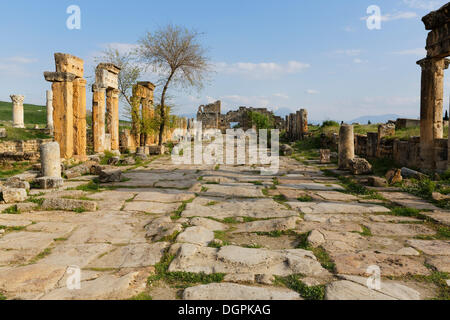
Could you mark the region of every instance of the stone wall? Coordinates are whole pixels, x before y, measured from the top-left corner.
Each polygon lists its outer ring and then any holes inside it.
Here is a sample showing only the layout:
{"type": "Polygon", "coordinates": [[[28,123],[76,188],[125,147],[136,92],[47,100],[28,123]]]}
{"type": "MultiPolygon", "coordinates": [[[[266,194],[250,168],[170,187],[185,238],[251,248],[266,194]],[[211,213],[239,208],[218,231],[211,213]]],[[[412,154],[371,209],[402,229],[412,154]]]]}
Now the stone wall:
{"type": "Polygon", "coordinates": [[[12,141],[8,141],[0,142],[0,160],[13,161],[35,160],[39,159],[40,155],[40,146],[45,143],[52,142],[52,139],[38,139],[34,140],[28,140],[12,141]]]}
{"type": "Polygon", "coordinates": [[[301,109],[295,113],[289,114],[291,115],[286,116],[285,125],[286,135],[289,141],[294,141],[303,139],[308,133],[308,115],[307,110],[301,109]]]}
{"type": "MultiPolygon", "coordinates": [[[[355,134],[355,154],[361,157],[369,159],[378,158],[392,159],[400,166],[404,166],[412,168],[421,168],[420,147],[420,137],[412,137],[407,140],[393,139],[389,137],[379,139],[379,132],[369,132],[367,135],[355,134]]],[[[436,167],[437,171],[443,171],[447,170],[448,162],[448,139],[436,139],[433,148],[436,161],[436,167]]],[[[338,148],[339,138],[337,134],[327,135],[321,135],[321,147],[337,151],[338,148]]]]}

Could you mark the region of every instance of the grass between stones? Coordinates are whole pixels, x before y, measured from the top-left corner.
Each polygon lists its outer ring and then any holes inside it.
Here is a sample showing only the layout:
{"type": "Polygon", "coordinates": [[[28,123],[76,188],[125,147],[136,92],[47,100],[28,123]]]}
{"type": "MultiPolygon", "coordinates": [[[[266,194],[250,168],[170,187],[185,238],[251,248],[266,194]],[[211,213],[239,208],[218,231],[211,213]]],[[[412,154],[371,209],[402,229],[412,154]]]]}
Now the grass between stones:
{"type": "Polygon", "coordinates": [[[436,297],[431,300],[450,300],[450,287],[447,285],[446,280],[450,279],[450,274],[443,272],[439,272],[433,267],[429,265],[425,264],[425,266],[431,270],[431,275],[416,275],[394,276],[389,276],[383,277],[389,280],[404,281],[414,281],[433,284],[437,287],[438,293],[436,297]]]}
{"type": "Polygon", "coordinates": [[[5,233],[15,231],[20,231],[25,230],[26,227],[24,226],[17,226],[9,227],[0,225],[0,229],[5,230],[5,233]]]}
{"type": "Polygon", "coordinates": [[[138,294],[133,297],[127,300],[145,301],[152,300],[154,299],[148,294],[149,293],[144,292],[143,292],[139,294],[138,294]]]}
{"type": "Polygon", "coordinates": [[[21,214],[21,211],[19,210],[17,205],[13,205],[11,206],[1,212],[4,214],[21,214]]]}
{"type": "Polygon", "coordinates": [[[365,196],[365,199],[386,200],[382,196],[375,191],[369,189],[357,182],[350,178],[342,176],[331,171],[326,169],[321,171],[326,175],[324,176],[337,178],[340,182],[340,183],[345,189],[344,193],[346,193],[354,195],[365,196]]]}
{"type": "Polygon", "coordinates": [[[307,195],[297,198],[298,201],[303,202],[312,202],[313,200],[313,198],[311,196],[307,195]]]}
{"type": "Polygon", "coordinates": [[[182,202],[182,203],[176,211],[175,210],[171,216],[171,219],[175,221],[180,219],[181,217],[182,212],[186,209],[187,205],[188,204],[193,202],[195,198],[195,197],[193,198],[182,202]]]}
{"type": "Polygon", "coordinates": [[[155,265],[155,274],[150,276],[147,281],[148,284],[151,285],[156,282],[161,280],[176,288],[185,288],[197,284],[207,284],[217,282],[222,282],[226,274],[220,273],[209,274],[201,273],[179,272],[169,272],[168,269],[175,256],[166,253],[163,257],[160,262],[155,265]]]}
{"type": "Polygon", "coordinates": [[[301,275],[292,275],[285,277],[281,277],[275,276],[275,284],[282,285],[288,288],[297,292],[306,300],[324,300],[325,296],[325,286],[323,285],[317,286],[313,286],[309,287],[300,280],[305,276],[301,275]]]}
{"type": "Polygon", "coordinates": [[[436,235],[419,235],[414,237],[415,239],[424,240],[450,240],[450,226],[443,225],[431,218],[420,213],[425,211],[424,210],[420,210],[413,208],[399,207],[395,206],[390,206],[391,214],[397,216],[410,217],[418,219],[423,221],[424,225],[427,226],[436,231],[436,235]]]}
{"type": "Polygon", "coordinates": [[[0,301],[7,300],[6,296],[4,296],[0,291],[0,301]]]}
{"type": "Polygon", "coordinates": [[[298,249],[302,249],[310,251],[312,251],[318,260],[322,267],[326,269],[332,273],[336,273],[335,266],[335,264],[327,252],[323,247],[312,247],[307,240],[310,234],[310,232],[309,232],[298,235],[298,239],[299,243],[296,247],[298,249]]]}
{"type": "Polygon", "coordinates": [[[40,260],[51,254],[52,250],[51,248],[47,248],[42,251],[42,252],[37,255],[32,259],[31,259],[29,264],[33,264],[38,262],[40,260]]]}

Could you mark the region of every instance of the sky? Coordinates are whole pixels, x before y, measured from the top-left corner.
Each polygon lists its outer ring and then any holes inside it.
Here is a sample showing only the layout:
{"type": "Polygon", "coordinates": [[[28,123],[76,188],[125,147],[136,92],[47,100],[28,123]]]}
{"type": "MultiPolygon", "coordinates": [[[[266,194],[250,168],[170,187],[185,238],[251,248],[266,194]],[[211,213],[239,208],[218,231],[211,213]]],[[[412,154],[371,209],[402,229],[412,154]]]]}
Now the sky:
{"type": "MultiPolygon", "coordinates": [[[[69,0],[17,0],[0,2],[0,101],[10,101],[9,94],[24,94],[26,103],[45,105],[45,92],[52,86],[43,78],[43,71],[55,71],[53,54],[57,52],[70,53],[85,60],[85,76],[91,83],[96,58],[108,45],[124,51],[131,49],[147,33],[169,24],[180,25],[202,33],[201,41],[214,68],[201,91],[173,89],[170,93],[175,114],[195,114],[200,105],[221,99],[223,113],[241,106],[266,107],[281,115],[304,108],[308,110],[309,118],[315,121],[329,120],[348,121],[364,115],[397,114],[404,117],[418,118],[420,108],[420,67],[415,63],[427,55],[424,48],[427,34],[421,19],[427,13],[438,8],[447,2],[439,0],[277,0],[229,0],[225,1],[195,0],[188,1],[178,0],[155,1],[151,0],[106,1],[69,0]],[[81,30],[69,30],[65,23],[70,15],[66,11],[70,5],[78,5],[81,11],[81,30]],[[370,30],[367,26],[367,7],[377,5],[381,10],[381,30],[370,30]]],[[[445,78],[445,106],[449,104],[450,78],[445,78]]],[[[157,75],[146,72],[140,81],[155,80],[157,75]]],[[[88,89],[87,108],[92,109],[91,94],[88,89]]]]}

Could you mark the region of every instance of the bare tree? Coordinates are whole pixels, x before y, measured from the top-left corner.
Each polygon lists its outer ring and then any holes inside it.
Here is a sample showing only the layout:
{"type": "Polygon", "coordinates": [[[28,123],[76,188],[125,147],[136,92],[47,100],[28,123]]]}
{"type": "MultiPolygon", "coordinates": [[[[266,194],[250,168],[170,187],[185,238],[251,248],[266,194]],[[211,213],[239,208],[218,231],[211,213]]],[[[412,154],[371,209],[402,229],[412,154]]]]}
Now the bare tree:
{"type": "Polygon", "coordinates": [[[209,65],[208,60],[205,55],[206,51],[199,42],[199,33],[180,26],[168,25],[152,33],[148,32],[139,42],[139,47],[138,52],[141,61],[145,63],[153,69],[160,77],[159,82],[163,87],[160,98],[160,106],[158,110],[160,114],[159,141],[159,145],[162,145],[162,139],[168,116],[165,102],[168,89],[172,85],[178,85],[183,88],[192,87],[202,88],[206,75],[209,70],[209,65]]]}
{"type": "Polygon", "coordinates": [[[141,70],[136,61],[136,52],[131,50],[124,52],[119,51],[117,48],[109,47],[102,52],[102,56],[95,58],[96,62],[103,62],[112,63],[121,68],[118,80],[118,88],[120,92],[120,99],[125,103],[123,115],[128,119],[131,119],[132,101],[131,103],[132,89],[133,85],[136,83],[141,74],[141,70]]]}

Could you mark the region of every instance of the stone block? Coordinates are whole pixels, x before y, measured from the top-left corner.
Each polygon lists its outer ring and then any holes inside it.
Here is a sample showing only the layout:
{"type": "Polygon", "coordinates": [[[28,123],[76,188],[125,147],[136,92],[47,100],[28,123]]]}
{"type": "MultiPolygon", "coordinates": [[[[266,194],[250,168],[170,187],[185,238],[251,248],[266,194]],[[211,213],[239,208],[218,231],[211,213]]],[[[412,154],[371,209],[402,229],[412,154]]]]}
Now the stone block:
{"type": "Polygon", "coordinates": [[[82,209],[86,211],[97,211],[97,203],[93,201],[77,200],[73,199],[53,198],[48,198],[50,199],[45,199],[42,205],[42,209],[47,210],[60,210],[71,211],[79,209],[82,209]]]}
{"type": "Polygon", "coordinates": [[[6,138],[7,136],[6,128],[0,128],[0,138],[6,138]]]}
{"type": "Polygon", "coordinates": [[[120,170],[109,169],[105,170],[102,170],[99,175],[99,181],[102,183],[116,182],[120,182],[122,178],[122,171],[120,170]]]}
{"type": "Polygon", "coordinates": [[[27,192],[25,189],[13,188],[4,187],[3,189],[2,187],[2,197],[4,202],[8,204],[11,203],[22,202],[26,200],[27,198],[27,192]]]}
{"type": "Polygon", "coordinates": [[[352,174],[357,175],[370,174],[372,171],[372,166],[366,159],[360,158],[356,158],[348,161],[348,165],[349,169],[352,174]]]}
{"type": "Polygon", "coordinates": [[[82,59],[75,56],[69,54],[59,53],[55,53],[54,58],[55,56],[56,72],[70,73],[74,74],[77,78],[82,78],[84,74],[84,62],[82,59]]]}
{"type": "Polygon", "coordinates": [[[322,164],[326,164],[331,162],[331,153],[330,149],[320,149],[320,163],[322,164]]]}
{"type": "Polygon", "coordinates": [[[54,189],[62,187],[64,183],[64,180],[61,178],[54,177],[50,177],[46,176],[47,177],[41,177],[36,179],[35,181],[38,185],[40,189],[54,189]]]}
{"type": "Polygon", "coordinates": [[[12,177],[8,179],[4,185],[5,187],[12,188],[24,189],[28,190],[30,189],[30,185],[29,182],[23,180],[18,177],[12,177]]]}

